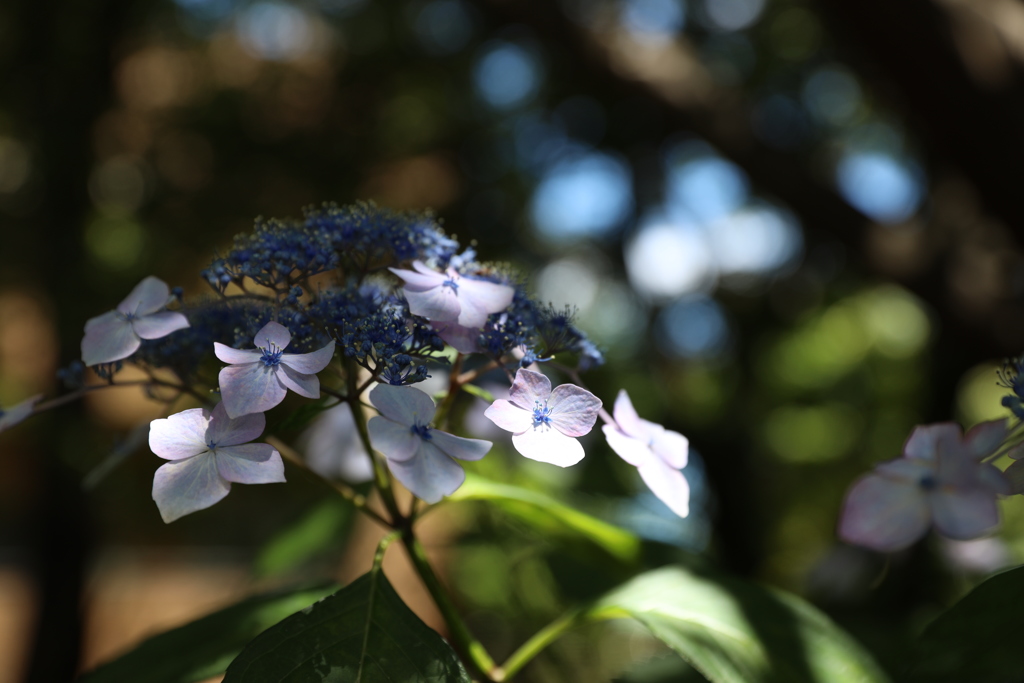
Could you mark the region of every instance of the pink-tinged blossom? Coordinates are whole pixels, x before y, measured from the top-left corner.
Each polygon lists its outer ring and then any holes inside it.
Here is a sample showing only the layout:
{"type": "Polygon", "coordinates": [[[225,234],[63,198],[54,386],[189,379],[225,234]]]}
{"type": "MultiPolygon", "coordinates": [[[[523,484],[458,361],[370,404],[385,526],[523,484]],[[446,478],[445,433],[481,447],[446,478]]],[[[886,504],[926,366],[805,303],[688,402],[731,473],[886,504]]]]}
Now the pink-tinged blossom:
{"type": "Polygon", "coordinates": [[[315,472],[329,479],[339,479],[353,484],[367,482],[373,479],[373,466],[370,457],[362,443],[349,405],[343,402],[320,414],[310,425],[300,439],[301,449],[310,468],[315,472]]]}
{"type": "Polygon", "coordinates": [[[517,451],[527,458],[564,467],[574,465],[584,457],[585,453],[577,438],[591,432],[603,403],[590,392],[575,385],[562,384],[552,390],[550,381],[544,374],[524,369],[519,369],[509,392],[510,400],[497,399],[483,414],[501,428],[513,433],[512,442],[517,451]]]}
{"type": "Polygon", "coordinates": [[[639,418],[625,390],[620,390],[614,406],[614,419],[616,424],[606,424],[602,428],[610,447],[626,462],[636,467],[642,479],[655,495],[680,517],[686,517],[689,512],[689,485],[681,470],[687,464],[688,450],[688,440],[678,432],[667,430],[661,425],[639,418]]]}
{"type": "Polygon", "coordinates": [[[369,394],[369,401],[381,414],[370,419],[368,426],[371,443],[374,449],[384,455],[389,468],[398,480],[416,496],[429,503],[434,503],[458,489],[466,478],[462,468],[454,459],[472,461],[481,459],[490,450],[492,443],[488,441],[458,437],[428,427],[435,413],[435,405],[428,395],[413,387],[378,384],[369,394]]]}
{"type": "Polygon", "coordinates": [[[25,400],[6,409],[0,408],[0,432],[16,425],[23,421],[33,413],[35,405],[44,397],[40,394],[25,400]]]}
{"type": "Polygon", "coordinates": [[[333,358],[335,345],[333,340],[319,350],[303,354],[287,354],[282,352],[291,341],[291,333],[282,325],[273,321],[266,324],[254,338],[255,349],[240,350],[215,342],[215,354],[222,361],[230,365],[219,372],[219,384],[227,414],[233,418],[248,414],[265,412],[282,402],[289,389],[300,395],[310,398],[320,398],[320,385],[316,374],[324,369],[333,358]]]}
{"type": "Polygon", "coordinates": [[[170,299],[170,291],[167,284],[155,277],[151,276],[141,281],[114,310],[88,320],[85,326],[85,335],[81,343],[82,361],[87,366],[121,360],[130,356],[138,349],[143,339],[149,340],[161,338],[177,330],[189,327],[189,322],[183,314],[164,310],[170,299]]]}
{"type": "Polygon", "coordinates": [[[212,506],[228,494],[231,483],[256,484],[284,482],[284,466],[280,454],[272,446],[262,443],[247,443],[261,435],[265,427],[265,416],[261,413],[246,415],[236,419],[229,418],[222,401],[212,410],[204,408],[192,409],[150,422],[149,447],[157,455],[170,461],[155,472],[152,494],[164,521],[168,523],[190,513],[212,506]]]}
{"type": "Polygon", "coordinates": [[[932,524],[941,535],[961,541],[979,537],[995,528],[1000,523],[996,495],[1008,495],[1011,489],[1009,480],[992,465],[980,461],[995,452],[1008,434],[1004,420],[981,423],[963,435],[959,424],[945,423],[917,426],[904,446],[903,457],[878,465],[872,473],[862,476],[848,491],[839,523],[839,536],[848,542],[881,551],[890,552],[906,548],[926,533],[932,524]]]}
{"type": "Polygon", "coordinates": [[[454,322],[465,328],[481,329],[490,314],[503,311],[511,304],[515,291],[510,286],[488,281],[464,277],[451,267],[443,273],[435,271],[418,261],[413,261],[413,270],[388,268],[405,282],[403,290],[412,313],[437,322],[454,322]]]}

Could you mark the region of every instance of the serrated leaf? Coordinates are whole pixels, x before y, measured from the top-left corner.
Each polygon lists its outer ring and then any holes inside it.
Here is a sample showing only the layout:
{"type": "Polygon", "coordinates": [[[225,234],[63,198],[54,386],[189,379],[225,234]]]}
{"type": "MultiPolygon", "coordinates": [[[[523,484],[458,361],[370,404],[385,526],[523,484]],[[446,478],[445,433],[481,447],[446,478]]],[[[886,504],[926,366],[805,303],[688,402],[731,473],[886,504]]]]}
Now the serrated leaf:
{"type": "Polygon", "coordinates": [[[252,641],[229,667],[223,683],[381,683],[399,681],[403,683],[470,683],[468,675],[451,647],[412,612],[395,592],[381,570],[375,569],[341,590],[271,628],[252,641]]]}
{"type": "Polygon", "coordinates": [[[956,682],[989,683],[1024,680],[1024,651],[1018,638],[1024,626],[1024,566],[995,575],[981,583],[928,626],[921,637],[918,657],[912,671],[912,680],[946,683],[956,682]]]}
{"type": "Polygon", "coordinates": [[[274,536],[261,550],[254,564],[255,575],[262,577],[278,575],[289,571],[327,552],[339,547],[353,520],[355,509],[351,504],[341,498],[332,498],[322,502],[293,524],[274,536]]]}
{"type": "Polygon", "coordinates": [[[267,628],[338,589],[335,583],[274,592],[248,598],[236,604],[180,627],[152,637],[124,655],[93,670],[79,679],[80,683],[190,683],[222,674],[247,643],[267,628]]]}
{"type": "Polygon", "coordinates": [[[548,533],[554,524],[588,539],[619,559],[629,562],[638,558],[641,545],[639,538],[628,531],[569,507],[544,494],[515,486],[493,482],[468,473],[465,483],[448,500],[483,500],[497,503],[524,521],[538,527],[548,533]]]}
{"type": "Polygon", "coordinates": [[[853,639],[813,606],[792,595],[733,578],[719,578],[671,566],[643,574],[605,596],[590,613],[591,618],[633,617],[713,683],[879,683],[889,680],[871,657],[853,639]]]}

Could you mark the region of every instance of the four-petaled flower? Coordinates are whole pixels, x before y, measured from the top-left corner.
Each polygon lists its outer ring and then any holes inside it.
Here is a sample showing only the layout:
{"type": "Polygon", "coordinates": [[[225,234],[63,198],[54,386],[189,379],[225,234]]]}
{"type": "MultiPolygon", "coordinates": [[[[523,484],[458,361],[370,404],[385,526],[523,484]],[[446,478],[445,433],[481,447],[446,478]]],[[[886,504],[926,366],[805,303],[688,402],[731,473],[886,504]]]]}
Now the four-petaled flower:
{"type": "Polygon", "coordinates": [[[575,385],[561,384],[552,391],[550,380],[543,374],[519,368],[510,390],[510,400],[497,399],[483,414],[501,428],[513,433],[512,442],[518,452],[531,459],[564,467],[576,464],[585,456],[584,450],[576,438],[591,432],[603,403],[590,392],[575,385]]]}
{"type": "Polygon", "coordinates": [[[661,425],[639,418],[625,390],[620,390],[614,406],[614,419],[616,424],[606,424],[602,428],[610,447],[626,462],[637,467],[639,474],[652,492],[680,517],[687,517],[689,510],[689,484],[680,470],[687,464],[688,450],[688,440],[678,432],[667,430],[661,425]]]}
{"type": "Polygon", "coordinates": [[[233,418],[252,413],[264,412],[282,402],[289,389],[300,395],[311,398],[319,398],[319,381],[315,374],[325,368],[333,358],[335,344],[333,340],[319,350],[303,354],[286,354],[282,352],[292,339],[287,327],[273,321],[266,324],[256,335],[254,341],[256,349],[240,350],[215,342],[215,354],[221,361],[231,364],[219,372],[219,384],[227,414],[233,418]]]}
{"type": "Polygon", "coordinates": [[[120,360],[131,356],[139,347],[143,339],[149,340],[161,338],[179,329],[189,327],[189,322],[183,314],[164,310],[170,299],[170,291],[167,284],[155,277],[149,276],[140,282],[114,310],[88,320],[85,326],[85,335],[81,343],[82,361],[88,366],[120,360]]]}
{"type": "Polygon", "coordinates": [[[516,292],[512,287],[489,281],[464,277],[451,267],[444,273],[438,273],[417,260],[412,263],[414,271],[394,268],[388,268],[405,282],[403,290],[411,312],[432,321],[443,322],[454,322],[463,327],[478,329],[482,327],[490,314],[504,311],[511,303],[516,292]]]}
{"type": "Polygon", "coordinates": [[[192,512],[212,506],[228,494],[231,483],[255,484],[284,482],[284,468],[280,453],[267,443],[247,443],[261,435],[265,427],[265,416],[261,413],[230,419],[222,401],[211,411],[204,408],[190,409],[150,423],[149,446],[156,455],[171,461],[155,472],[152,494],[164,521],[168,523],[192,512]]]}
{"type": "Polygon", "coordinates": [[[428,395],[413,387],[378,384],[369,394],[369,401],[381,414],[370,419],[368,425],[370,439],[374,449],[383,454],[392,473],[414,494],[428,503],[434,503],[458,489],[465,479],[464,470],[452,459],[479,460],[490,450],[492,442],[459,437],[428,427],[435,413],[435,405],[428,395]]]}
{"type": "Polygon", "coordinates": [[[23,421],[33,413],[35,405],[44,397],[40,394],[25,400],[6,409],[0,408],[0,432],[1,432],[23,421]]]}
{"type": "Polygon", "coordinates": [[[992,465],[980,462],[985,456],[993,454],[1008,434],[1004,420],[981,423],[963,435],[959,424],[941,423],[916,427],[905,444],[902,458],[883,463],[854,483],[847,494],[839,522],[838,535],[848,542],[887,552],[903,549],[925,534],[931,524],[944,536],[959,540],[971,539],[982,535],[999,525],[999,517],[996,496],[1010,494],[1010,482],[992,465]]]}

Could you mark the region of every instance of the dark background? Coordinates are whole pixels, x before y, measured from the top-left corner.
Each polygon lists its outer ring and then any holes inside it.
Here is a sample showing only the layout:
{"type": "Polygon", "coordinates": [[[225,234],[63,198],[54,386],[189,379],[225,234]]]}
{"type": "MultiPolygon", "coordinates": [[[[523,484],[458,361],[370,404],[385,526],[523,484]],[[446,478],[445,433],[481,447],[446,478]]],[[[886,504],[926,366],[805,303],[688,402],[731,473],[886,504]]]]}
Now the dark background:
{"type": "MultiPolygon", "coordinates": [[[[874,462],[896,456],[913,424],[955,418],[967,424],[1002,415],[992,364],[1024,348],[1021,180],[1024,176],[1024,6],[1017,2],[778,0],[263,1],[13,0],[0,8],[0,403],[7,406],[39,391],[57,391],[54,371],[77,357],[84,320],[110,308],[148,273],[201,296],[200,268],[256,217],[298,217],[306,204],[372,199],[394,208],[432,209],[464,243],[475,242],[482,259],[507,261],[530,277],[539,298],[578,306],[578,322],[607,353],[609,364],[587,378],[607,404],[625,386],[642,414],[688,435],[695,452],[686,473],[694,487],[693,515],[682,523],[672,518],[596,437],[586,444],[593,457],[564,478],[533,470],[514,474],[658,542],[650,564],[697,552],[731,572],[794,590],[825,608],[896,672],[908,638],[981,575],[1020,559],[1022,515],[1012,499],[1003,536],[968,545],[926,541],[888,560],[837,543],[833,529],[844,489],[874,462]]],[[[80,632],[90,610],[85,579],[110,548],[226,548],[245,561],[313,505],[314,490],[238,491],[217,508],[164,528],[148,495],[156,460],[145,448],[124,447],[126,433],[160,413],[130,396],[63,407],[0,437],[0,557],[30,592],[23,672],[29,681],[65,680],[83,660],[80,632]],[[81,484],[118,444],[131,455],[110,473],[81,484]]],[[[457,557],[466,608],[501,617],[509,633],[488,636],[499,651],[574,599],[570,568],[516,525],[484,515],[470,526],[466,553],[457,557]],[[527,563],[531,580],[499,564],[511,546],[541,558],[527,563]]],[[[603,662],[584,676],[571,640],[525,674],[537,680],[605,680],[627,669],[625,661],[603,662]]]]}

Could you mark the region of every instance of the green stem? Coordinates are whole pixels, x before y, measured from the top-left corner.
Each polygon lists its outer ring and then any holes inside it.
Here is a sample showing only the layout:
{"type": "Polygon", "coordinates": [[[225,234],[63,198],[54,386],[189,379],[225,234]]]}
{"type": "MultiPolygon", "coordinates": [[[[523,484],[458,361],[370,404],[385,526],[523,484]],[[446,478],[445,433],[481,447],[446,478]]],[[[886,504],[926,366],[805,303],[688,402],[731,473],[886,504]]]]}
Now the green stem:
{"type": "Polygon", "coordinates": [[[444,618],[455,646],[468,656],[476,667],[491,681],[503,681],[502,673],[484,647],[471,633],[459,614],[428,560],[422,545],[410,529],[401,537],[415,569],[422,579],[444,618]]]}
{"type": "Polygon", "coordinates": [[[346,369],[347,395],[345,399],[349,404],[354,421],[361,441],[373,464],[375,484],[391,517],[390,527],[401,528],[406,525],[406,518],[401,514],[396,501],[388,472],[373,448],[369,436],[365,414],[360,404],[356,390],[357,372],[354,363],[350,363],[346,369]]]}
{"type": "Polygon", "coordinates": [[[498,670],[494,681],[507,681],[539,653],[563,634],[579,624],[584,620],[585,611],[577,608],[569,611],[540,630],[515,651],[498,670]]]}
{"type": "Polygon", "coordinates": [[[450,376],[448,392],[435,413],[434,420],[434,424],[439,428],[443,429],[447,428],[447,423],[448,415],[460,390],[461,385],[459,381],[464,356],[462,353],[458,353],[452,365],[450,376]]]}

